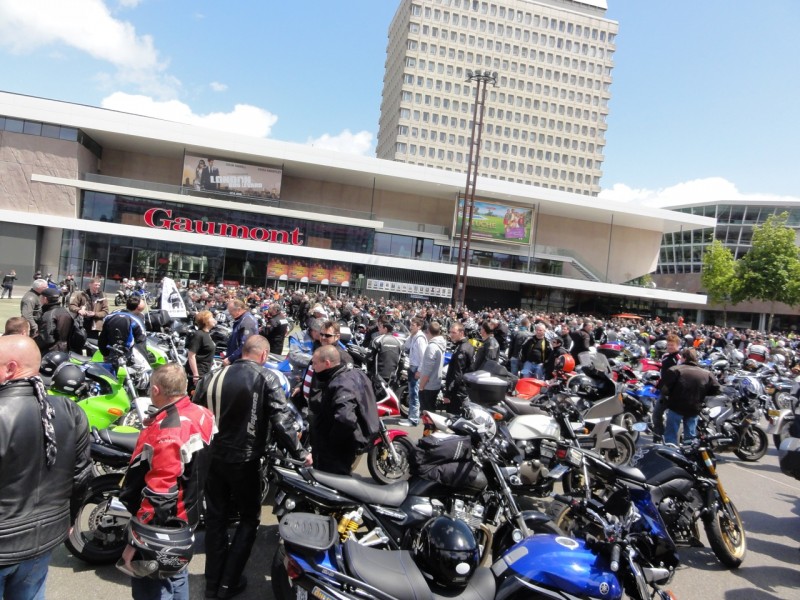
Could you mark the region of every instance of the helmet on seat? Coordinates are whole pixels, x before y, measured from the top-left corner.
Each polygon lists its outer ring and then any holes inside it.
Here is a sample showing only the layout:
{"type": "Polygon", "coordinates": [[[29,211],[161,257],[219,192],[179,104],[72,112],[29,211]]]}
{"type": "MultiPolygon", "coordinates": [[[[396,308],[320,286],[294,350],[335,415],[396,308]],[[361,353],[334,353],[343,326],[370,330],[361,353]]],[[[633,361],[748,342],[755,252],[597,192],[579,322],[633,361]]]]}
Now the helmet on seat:
{"type": "Polygon", "coordinates": [[[758,362],[757,362],[753,359],[750,358],[744,361],[743,367],[745,370],[754,372],[758,370],[759,366],[758,362]]]}
{"type": "Polygon", "coordinates": [[[60,351],[52,351],[47,353],[42,357],[40,365],[40,375],[47,377],[52,377],[57,367],[63,363],[67,362],[69,360],[69,356],[66,352],[60,351]]]}
{"type": "Polygon", "coordinates": [[[422,528],[412,549],[413,558],[425,577],[441,587],[465,586],[478,566],[480,557],[479,549],[473,533],[465,522],[448,516],[439,516],[428,521],[422,528]]]}
{"type": "Polygon", "coordinates": [[[746,376],[741,379],[739,383],[739,391],[743,397],[753,400],[763,393],[763,387],[760,381],[756,377],[746,376]]]}
{"type": "Polygon", "coordinates": [[[85,372],[78,366],[68,362],[64,362],[57,367],[53,373],[51,389],[61,394],[72,395],[76,395],[80,389],[85,383],[85,372]]]}
{"type": "Polygon", "coordinates": [[[168,526],[160,526],[143,523],[138,517],[133,517],[130,522],[129,532],[129,542],[137,551],[137,556],[132,563],[137,574],[141,577],[148,577],[163,579],[177,574],[184,570],[189,563],[193,555],[194,534],[192,530],[186,522],[180,520],[176,520],[168,526]]]}

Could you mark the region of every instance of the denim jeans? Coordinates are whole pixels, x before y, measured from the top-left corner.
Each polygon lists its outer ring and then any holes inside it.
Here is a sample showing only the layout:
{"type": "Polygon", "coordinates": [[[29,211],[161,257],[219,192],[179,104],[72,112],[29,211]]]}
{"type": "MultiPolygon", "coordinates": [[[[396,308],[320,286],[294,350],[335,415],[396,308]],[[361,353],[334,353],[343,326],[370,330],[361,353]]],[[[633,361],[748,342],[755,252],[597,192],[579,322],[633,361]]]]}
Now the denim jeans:
{"type": "Polygon", "coordinates": [[[542,380],[544,379],[544,368],[543,364],[526,361],[523,366],[521,373],[521,377],[533,377],[542,380]]]}
{"type": "Polygon", "coordinates": [[[419,424],[420,414],[419,381],[415,376],[419,368],[415,366],[410,366],[408,370],[408,395],[409,411],[408,420],[415,424],[419,424]]]}
{"type": "Polygon", "coordinates": [[[40,556],[22,562],[15,565],[0,566],[0,598],[6,598],[16,600],[45,600],[45,587],[52,550],[40,556]]]}
{"type": "Polygon", "coordinates": [[[664,431],[664,442],[678,445],[678,438],[679,428],[682,422],[684,427],[683,436],[684,440],[688,440],[696,437],[696,430],[699,416],[683,416],[671,410],[666,410],[666,425],[664,431]]]}
{"type": "Polygon", "coordinates": [[[189,600],[189,590],[188,567],[179,574],[166,579],[138,578],[132,578],[132,596],[134,600],[189,600]]]}
{"type": "Polygon", "coordinates": [[[520,359],[516,357],[512,357],[510,360],[510,366],[509,370],[513,375],[518,376],[520,371],[519,367],[520,363],[520,359]]]}

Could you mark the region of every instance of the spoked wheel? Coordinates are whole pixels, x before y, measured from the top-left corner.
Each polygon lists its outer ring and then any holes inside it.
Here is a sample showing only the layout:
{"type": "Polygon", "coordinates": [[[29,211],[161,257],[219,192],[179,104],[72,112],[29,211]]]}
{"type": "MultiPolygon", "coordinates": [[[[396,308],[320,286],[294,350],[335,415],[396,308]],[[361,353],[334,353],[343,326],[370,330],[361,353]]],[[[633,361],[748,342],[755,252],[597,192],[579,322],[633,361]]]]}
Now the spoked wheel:
{"type": "Polygon", "coordinates": [[[746,543],[745,530],[737,509],[732,501],[725,505],[721,505],[706,518],[705,525],[706,533],[712,550],[722,564],[731,569],[738,568],[742,563],[746,553],[746,543]]]}
{"type": "Polygon", "coordinates": [[[92,481],[80,507],[74,524],[65,543],[70,553],[90,564],[105,564],[114,562],[120,558],[127,542],[125,533],[130,517],[117,516],[110,509],[111,499],[119,497],[122,476],[118,474],[109,474],[97,478],[92,481]]]}
{"type": "Polygon", "coordinates": [[[387,484],[408,479],[410,475],[410,458],[414,451],[413,445],[405,437],[394,439],[392,445],[397,454],[398,460],[394,460],[391,453],[382,440],[377,444],[372,446],[368,452],[368,468],[373,479],[382,484],[387,484]]]}
{"type": "Polygon", "coordinates": [[[740,441],[734,453],[742,460],[750,462],[754,462],[760,460],[766,453],[768,449],[768,436],[762,429],[756,426],[750,426],[742,431],[740,441]]]}

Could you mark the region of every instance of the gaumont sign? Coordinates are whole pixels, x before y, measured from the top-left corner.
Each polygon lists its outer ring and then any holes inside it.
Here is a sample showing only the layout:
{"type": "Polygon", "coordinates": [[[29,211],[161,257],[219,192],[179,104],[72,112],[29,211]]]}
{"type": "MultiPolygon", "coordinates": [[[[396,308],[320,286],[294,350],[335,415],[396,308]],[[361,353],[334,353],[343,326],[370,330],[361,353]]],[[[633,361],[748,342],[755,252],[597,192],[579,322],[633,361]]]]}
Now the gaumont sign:
{"type": "Polygon", "coordinates": [[[174,217],[172,209],[158,208],[150,208],[144,214],[144,222],[148,227],[182,232],[195,233],[241,239],[246,239],[298,246],[303,246],[303,233],[297,227],[290,231],[277,229],[270,229],[263,227],[254,227],[230,223],[209,221],[178,216],[174,217]]]}

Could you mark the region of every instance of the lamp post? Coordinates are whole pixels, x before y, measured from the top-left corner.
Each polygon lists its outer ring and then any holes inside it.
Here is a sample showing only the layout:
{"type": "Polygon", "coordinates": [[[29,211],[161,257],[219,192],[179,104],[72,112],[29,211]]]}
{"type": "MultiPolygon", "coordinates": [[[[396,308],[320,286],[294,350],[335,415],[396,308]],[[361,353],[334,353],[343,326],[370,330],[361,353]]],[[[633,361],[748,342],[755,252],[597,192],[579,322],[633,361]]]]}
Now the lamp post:
{"type": "Polygon", "coordinates": [[[481,141],[487,84],[497,85],[497,72],[483,71],[477,70],[473,71],[468,69],[466,81],[473,81],[477,83],[475,104],[472,125],[466,184],[463,205],[461,215],[461,226],[459,238],[455,294],[455,307],[463,307],[465,299],[472,227],[472,219],[476,182],[478,171],[480,148],[481,141]]]}

